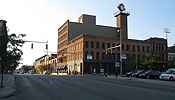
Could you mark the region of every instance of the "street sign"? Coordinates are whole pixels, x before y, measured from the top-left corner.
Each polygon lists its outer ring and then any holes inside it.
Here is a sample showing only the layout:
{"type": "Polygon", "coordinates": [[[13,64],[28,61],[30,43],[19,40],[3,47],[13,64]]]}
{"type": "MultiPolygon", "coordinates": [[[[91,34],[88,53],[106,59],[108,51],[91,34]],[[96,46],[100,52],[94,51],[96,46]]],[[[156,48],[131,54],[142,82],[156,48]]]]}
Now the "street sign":
{"type": "Polygon", "coordinates": [[[87,59],[92,60],[92,54],[87,54],[87,59]]]}
{"type": "Polygon", "coordinates": [[[126,54],[122,54],[122,58],[121,56],[122,59],[127,59],[126,54]]]}

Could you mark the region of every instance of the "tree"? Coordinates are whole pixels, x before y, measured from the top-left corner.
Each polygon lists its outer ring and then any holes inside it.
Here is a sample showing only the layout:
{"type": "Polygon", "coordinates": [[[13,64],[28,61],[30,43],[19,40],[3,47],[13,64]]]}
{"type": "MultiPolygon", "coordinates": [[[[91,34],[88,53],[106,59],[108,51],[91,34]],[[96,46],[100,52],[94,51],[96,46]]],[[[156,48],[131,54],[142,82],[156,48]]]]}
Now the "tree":
{"type": "Polygon", "coordinates": [[[128,60],[127,60],[125,68],[126,72],[132,71],[136,69],[136,64],[135,57],[133,56],[128,56],[128,60]]]}
{"type": "Polygon", "coordinates": [[[149,70],[147,69],[157,69],[157,66],[156,66],[158,59],[158,55],[154,54],[153,55],[147,54],[144,61],[142,63],[143,67],[142,65],[143,69],[149,70]]]}
{"type": "Polygon", "coordinates": [[[19,48],[22,47],[25,41],[24,42],[23,37],[27,36],[24,34],[15,35],[17,34],[10,34],[12,35],[8,35],[8,42],[7,47],[6,56],[4,60],[6,61],[4,61],[5,67],[4,65],[5,69],[12,70],[14,70],[20,62],[22,54],[23,54],[22,50],[19,48]]]}
{"type": "Polygon", "coordinates": [[[173,60],[168,61],[168,65],[167,68],[175,68],[175,59],[171,59],[173,60]]]}
{"type": "Polygon", "coordinates": [[[50,66],[49,68],[50,64],[46,65],[43,65],[39,66],[39,71],[42,72],[47,71],[45,70],[50,70],[50,66]]]}

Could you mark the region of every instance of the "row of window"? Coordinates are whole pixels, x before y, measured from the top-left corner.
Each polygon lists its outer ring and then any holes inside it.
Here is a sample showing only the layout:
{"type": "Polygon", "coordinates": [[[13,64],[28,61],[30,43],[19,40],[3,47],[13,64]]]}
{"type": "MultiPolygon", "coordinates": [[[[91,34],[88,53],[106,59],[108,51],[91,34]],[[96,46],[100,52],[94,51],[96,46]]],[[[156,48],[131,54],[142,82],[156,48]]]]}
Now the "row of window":
{"type": "MultiPolygon", "coordinates": [[[[101,59],[104,60],[119,60],[120,58],[120,54],[118,53],[114,53],[110,54],[110,53],[106,55],[105,52],[102,52],[101,55],[101,59]]],[[[90,52],[86,51],[85,54],[86,59],[85,57],[86,60],[87,58],[88,53],[89,54],[91,54],[92,58],[92,59],[99,60],[100,54],[101,53],[97,52],[96,53],[95,59],[94,56],[95,55],[94,52],[90,52]]],[[[132,56],[136,57],[137,60],[140,61],[145,59],[145,54],[139,54],[135,55],[137,54],[132,54],[132,56]]],[[[161,61],[166,60],[167,60],[166,56],[168,55],[164,54],[159,54],[159,56],[158,60],[163,60],[161,61]]],[[[126,54],[127,58],[130,54],[126,54]]]]}
{"type": "MultiPolygon", "coordinates": [[[[76,52],[75,59],[76,60],[84,59],[83,58],[83,53],[82,52],[78,52],[77,54],[76,52]]],[[[73,61],[74,59],[74,54],[70,54],[68,57],[68,61],[73,61]]]]}
{"type": "Polygon", "coordinates": [[[83,42],[79,42],[69,47],[68,48],[68,52],[70,53],[74,53],[74,48],[76,52],[78,50],[79,50],[83,48],[83,42]]]}
{"type": "MultiPolygon", "coordinates": [[[[114,53],[110,54],[110,53],[106,55],[105,52],[102,52],[101,55],[101,59],[104,60],[119,60],[120,58],[120,54],[118,53],[114,53]]],[[[86,51],[85,53],[86,57],[87,60],[87,55],[90,54],[91,54],[92,58],[92,59],[99,60],[100,54],[99,52],[96,52],[96,56],[95,57],[97,58],[94,58],[94,52],[90,52],[86,51]]],[[[145,54],[139,55],[141,54],[137,54],[137,60],[140,61],[144,59],[145,58],[145,54]]],[[[136,55],[134,54],[131,55],[136,57],[136,55]]],[[[129,54],[126,54],[126,56],[129,56],[129,54]]]]}
{"type": "Polygon", "coordinates": [[[59,33],[59,36],[64,33],[67,29],[67,26],[66,26],[60,31],[59,31],[58,35],[59,33]]]}
{"type": "Polygon", "coordinates": [[[152,43],[152,50],[167,50],[167,45],[166,44],[158,43],[152,43]]]}
{"type": "MultiPolygon", "coordinates": [[[[139,46],[133,45],[132,44],[132,48],[130,47],[131,45],[128,44],[124,45],[126,44],[122,44],[122,49],[123,51],[127,50],[125,51],[130,51],[131,48],[132,50],[132,51],[136,52],[134,51],[139,52],[150,52],[150,50],[149,46],[139,46]]],[[[100,42],[96,42],[96,47],[94,47],[94,41],[91,41],[90,43],[91,45],[90,46],[91,48],[95,48],[99,49],[100,47],[100,42]]],[[[111,43],[107,43],[107,48],[114,47],[115,45],[115,43],[112,43],[112,46],[111,43]]],[[[102,44],[101,48],[103,49],[106,49],[106,43],[104,42],[102,42],[101,46],[102,44]]],[[[86,41],[85,43],[85,47],[88,48],[89,48],[89,41],[86,41]]],[[[120,48],[117,48],[117,50],[120,50],[120,48]]],[[[117,45],[119,45],[118,43],[117,45]]]]}

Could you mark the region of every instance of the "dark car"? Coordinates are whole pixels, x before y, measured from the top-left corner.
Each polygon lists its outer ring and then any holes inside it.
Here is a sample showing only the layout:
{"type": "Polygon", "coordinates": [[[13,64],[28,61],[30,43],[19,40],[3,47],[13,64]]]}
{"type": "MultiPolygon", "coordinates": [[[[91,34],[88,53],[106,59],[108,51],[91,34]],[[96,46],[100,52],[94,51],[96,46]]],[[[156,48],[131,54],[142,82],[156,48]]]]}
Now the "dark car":
{"type": "Polygon", "coordinates": [[[144,78],[159,78],[160,74],[161,74],[160,71],[154,70],[149,70],[139,75],[139,77],[144,78]]]}
{"type": "Polygon", "coordinates": [[[135,72],[130,71],[132,72],[128,72],[126,73],[126,77],[128,77],[133,76],[131,75],[135,72]]]}
{"type": "Polygon", "coordinates": [[[145,72],[144,70],[139,70],[131,75],[134,77],[139,77],[139,75],[145,72]]]}

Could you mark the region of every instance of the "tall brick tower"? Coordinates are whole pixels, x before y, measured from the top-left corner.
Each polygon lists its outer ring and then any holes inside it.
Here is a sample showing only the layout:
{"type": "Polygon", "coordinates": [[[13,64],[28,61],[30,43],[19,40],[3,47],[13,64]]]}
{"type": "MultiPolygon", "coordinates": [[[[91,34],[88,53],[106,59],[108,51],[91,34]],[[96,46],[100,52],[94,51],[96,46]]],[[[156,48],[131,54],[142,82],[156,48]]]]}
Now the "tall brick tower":
{"type": "Polygon", "coordinates": [[[120,3],[118,7],[118,9],[121,11],[119,12],[118,13],[114,15],[117,19],[117,28],[121,28],[122,38],[123,39],[128,39],[128,33],[127,20],[127,16],[131,15],[130,14],[129,12],[124,12],[125,8],[123,8],[123,9],[119,7],[123,6],[124,7],[123,3],[122,6],[120,3]]]}

